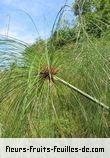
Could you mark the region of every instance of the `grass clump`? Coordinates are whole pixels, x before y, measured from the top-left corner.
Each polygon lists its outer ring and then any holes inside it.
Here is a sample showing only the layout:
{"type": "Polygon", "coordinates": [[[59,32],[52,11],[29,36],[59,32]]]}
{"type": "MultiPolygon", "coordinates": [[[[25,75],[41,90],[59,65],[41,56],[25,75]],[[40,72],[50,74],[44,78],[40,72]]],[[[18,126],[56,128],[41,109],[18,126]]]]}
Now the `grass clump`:
{"type": "Polygon", "coordinates": [[[16,63],[7,70],[0,72],[0,118],[2,127],[1,130],[1,137],[71,137],[109,137],[110,135],[110,88],[110,72],[109,53],[110,47],[109,40],[104,37],[98,39],[89,35],[84,29],[84,27],[81,23],[80,28],[82,30],[80,35],[79,27],[77,28],[75,41],[68,36],[70,38],[70,42],[66,42],[65,36],[57,34],[57,36],[63,38],[63,43],[60,47],[56,44],[56,40],[53,33],[51,38],[47,40],[40,40],[31,46],[26,46],[25,50],[23,49],[22,65],[16,63]],[[95,102],[73,90],[72,85],[73,85],[82,91],[88,94],[99,101],[107,105],[108,109],[101,106],[95,102]],[[65,85],[63,82],[59,82],[59,78],[65,80],[65,85]],[[68,83],[72,84],[68,87],[68,83]]]}

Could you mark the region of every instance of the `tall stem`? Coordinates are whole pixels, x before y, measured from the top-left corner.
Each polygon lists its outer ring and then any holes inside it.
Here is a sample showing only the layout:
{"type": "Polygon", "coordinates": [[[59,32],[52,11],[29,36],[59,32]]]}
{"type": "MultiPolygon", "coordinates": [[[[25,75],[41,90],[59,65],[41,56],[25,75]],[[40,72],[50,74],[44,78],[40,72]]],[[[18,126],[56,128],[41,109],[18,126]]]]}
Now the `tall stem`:
{"type": "Polygon", "coordinates": [[[77,88],[69,83],[60,78],[56,76],[55,75],[54,79],[60,82],[66,86],[80,94],[85,97],[89,99],[95,103],[99,105],[108,110],[110,110],[110,107],[101,102],[95,98],[94,98],[86,93],[77,88]]]}

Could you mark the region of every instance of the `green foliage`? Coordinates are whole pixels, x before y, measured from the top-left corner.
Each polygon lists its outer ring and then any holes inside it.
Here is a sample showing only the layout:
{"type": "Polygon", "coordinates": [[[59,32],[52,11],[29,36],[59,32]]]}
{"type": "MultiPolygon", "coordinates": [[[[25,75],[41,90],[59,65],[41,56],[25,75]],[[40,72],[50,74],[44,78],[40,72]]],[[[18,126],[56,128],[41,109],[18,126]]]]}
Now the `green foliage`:
{"type": "Polygon", "coordinates": [[[76,34],[74,29],[68,29],[70,28],[66,29],[61,29],[57,31],[55,31],[53,35],[51,40],[53,41],[53,44],[55,48],[59,48],[73,41],[74,43],[76,40],[76,34]]]}
{"type": "Polygon", "coordinates": [[[92,0],[75,0],[75,3],[73,3],[74,14],[77,16],[77,15],[80,16],[80,14],[86,14],[92,11],[92,0]]]}
{"type": "Polygon", "coordinates": [[[110,30],[110,1],[108,0],[98,0],[100,1],[92,0],[76,0],[74,4],[73,3],[73,8],[75,15],[79,17],[79,22],[84,26],[87,33],[94,36],[100,38],[103,33],[104,32],[108,30],[110,30]]]}
{"type": "MultiPolygon", "coordinates": [[[[51,38],[47,40],[40,40],[31,46],[27,47],[23,52],[22,65],[14,63],[9,69],[0,72],[0,133],[1,137],[58,137],[95,137],[110,137],[110,112],[102,107],[81,95],[54,79],[55,75],[70,83],[110,107],[110,52],[109,54],[110,46],[110,41],[109,43],[110,33],[109,29],[105,31],[106,25],[107,23],[101,20],[101,26],[100,21],[101,16],[98,13],[100,9],[91,13],[89,3],[87,3],[78,22],[74,29],[65,25],[57,27],[57,28],[51,38]],[[51,73],[51,67],[58,71],[54,75],[51,73]],[[95,17],[93,26],[93,16],[95,17]],[[98,39],[94,37],[101,37],[98,39]],[[97,23],[99,27],[96,27],[97,23]]],[[[21,43],[17,44],[17,46],[15,41],[14,47],[21,48],[21,43]]],[[[7,45],[7,41],[5,41],[5,45],[7,45]]],[[[13,53],[17,53],[15,49],[13,53]]],[[[97,5],[99,9],[99,2],[97,5]]],[[[13,43],[13,41],[9,41],[13,43]]]]}
{"type": "MultiPolygon", "coordinates": [[[[39,75],[42,69],[48,64],[49,60],[49,54],[47,45],[43,42],[39,42],[38,45],[36,44],[26,49],[24,55],[24,59],[25,63],[24,67],[19,67],[15,65],[10,70],[2,72],[0,82],[0,118],[2,126],[2,137],[110,137],[109,127],[110,121],[110,117],[109,112],[75,92],[72,91],[60,83],[56,81],[50,82],[46,79],[39,78],[39,75]]],[[[94,97],[98,99],[108,105],[110,105],[110,85],[109,81],[110,67],[108,59],[109,57],[109,48],[110,50],[109,42],[104,39],[100,40],[90,39],[86,38],[82,40],[79,40],[77,44],[70,43],[53,52],[52,51],[54,60],[51,64],[59,70],[57,75],[62,78],[94,97]]]]}

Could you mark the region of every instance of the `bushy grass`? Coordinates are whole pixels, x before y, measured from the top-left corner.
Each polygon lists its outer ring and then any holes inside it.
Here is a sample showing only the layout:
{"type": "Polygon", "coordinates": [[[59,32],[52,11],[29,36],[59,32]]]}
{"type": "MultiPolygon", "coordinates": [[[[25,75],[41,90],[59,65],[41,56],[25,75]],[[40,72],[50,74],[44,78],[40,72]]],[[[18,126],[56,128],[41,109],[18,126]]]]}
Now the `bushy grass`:
{"type": "MultiPolygon", "coordinates": [[[[67,42],[69,37],[65,39],[65,33],[60,35],[57,39],[52,37],[48,40],[39,40],[37,43],[25,48],[22,53],[23,54],[22,61],[18,64],[14,63],[11,67],[6,70],[0,72],[0,136],[3,137],[73,137],[110,137],[110,110],[103,107],[96,103],[92,101],[88,98],[78,93],[61,82],[54,77],[57,76],[91,96],[95,99],[97,99],[101,102],[110,107],[110,45],[109,36],[103,36],[99,39],[91,37],[85,31],[82,23],[76,30],[75,37],[75,42],[72,35],[69,42],[67,42]],[[64,42],[63,45],[57,44],[59,40],[64,42]]],[[[23,43],[18,43],[20,47],[23,43]]],[[[15,46],[16,49],[16,43],[15,46]]]]}
{"type": "Polygon", "coordinates": [[[105,109],[94,103],[88,99],[73,91],[57,81],[52,82],[47,79],[40,78],[39,75],[42,69],[44,69],[49,63],[51,58],[53,59],[51,65],[58,69],[58,73],[57,75],[75,86],[80,89],[109,106],[110,104],[110,75],[109,52],[110,48],[108,40],[101,39],[99,40],[89,38],[89,41],[86,37],[85,39],[81,39],[78,43],[72,43],[68,44],[53,52],[52,51],[45,42],[41,42],[41,44],[36,44],[26,49],[24,53],[24,65],[21,67],[15,65],[9,70],[1,73],[0,84],[0,118],[2,126],[2,137],[110,137],[110,113],[105,109]]]}

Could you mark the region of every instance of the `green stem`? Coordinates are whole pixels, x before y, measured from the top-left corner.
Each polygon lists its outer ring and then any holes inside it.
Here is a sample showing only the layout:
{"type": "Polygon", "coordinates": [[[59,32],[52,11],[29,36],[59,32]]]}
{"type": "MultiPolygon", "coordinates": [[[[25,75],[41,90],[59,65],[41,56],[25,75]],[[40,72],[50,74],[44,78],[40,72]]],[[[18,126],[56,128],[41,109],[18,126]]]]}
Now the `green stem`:
{"type": "Polygon", "coordinates": [[[108,110],[110,110],[109,106],[106,105],[95,98],[94,98],[86,93],[84,92],[72,85],[62,79],[58,78],[60,77],[55,76],[54,79],[62,83],[66,86],[70,88],[83,96],[89,99],[95,103],[96,103],[104,108],[108,110]]]}

